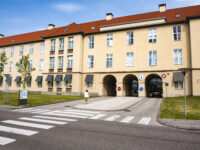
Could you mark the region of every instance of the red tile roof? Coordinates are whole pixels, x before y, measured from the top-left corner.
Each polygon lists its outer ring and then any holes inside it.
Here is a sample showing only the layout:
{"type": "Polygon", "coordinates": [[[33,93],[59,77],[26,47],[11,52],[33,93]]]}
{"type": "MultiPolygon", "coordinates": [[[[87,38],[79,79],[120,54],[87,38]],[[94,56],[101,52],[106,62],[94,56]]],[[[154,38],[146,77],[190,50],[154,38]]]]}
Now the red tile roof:
{"type": "Polygon", "coordinates": [[[115,18],[111,19],[113,20],[106,21],[108,20],[103,20],[85,23],[79,24],[73,23],[67,26],[51,29],[53,30],[45,30],[34,32],[17,35],[13,36],[5,37],[1,39],[0,40],[0,47],[10,45],[20,44],[23,43],[34,42],[42,40],[44,38],[57,36],[71,34],[75,33],[79,33],[81,32],[85,34],[97,32],[99,32],[100,26],[109,25],[115,24],[128,22],[135,21],[150,19],[157,18],[165,17],[167,23],[183,21],[185,21],[187,17],[192,16],[200,16],[200,5],[196,5],[198,6],[193,6],[181,8],[171,9],[167,10],[164,12],[159,12],[159,11],[134,15],[127,16],[115,18]],[[176,17],[177,14],[180,14],[180,17],[176,17]],[[92,27],[96,27],[93,30],[92,27]]]}

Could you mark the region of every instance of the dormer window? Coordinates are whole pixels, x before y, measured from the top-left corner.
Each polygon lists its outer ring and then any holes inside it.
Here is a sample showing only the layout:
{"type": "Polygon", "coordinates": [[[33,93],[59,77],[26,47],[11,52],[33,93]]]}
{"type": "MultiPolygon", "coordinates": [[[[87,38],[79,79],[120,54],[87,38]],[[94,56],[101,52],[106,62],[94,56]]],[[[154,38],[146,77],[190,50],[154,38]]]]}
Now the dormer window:
{"type": "Polygon", "coordinates": [[[180,14],[176,14],[176,18],[180,18],[182,16],[180,14]]]}
{"type": "Polygon", "coordinates": [[[68,31],[70,29],[67,28],[63,30],[65,31],[64,32],[68,31]]]}
{"type": "Polygon", "coordinates": [[[95,28],[95,26],[91,27],[91,30],[94,30],[95,28]]]}

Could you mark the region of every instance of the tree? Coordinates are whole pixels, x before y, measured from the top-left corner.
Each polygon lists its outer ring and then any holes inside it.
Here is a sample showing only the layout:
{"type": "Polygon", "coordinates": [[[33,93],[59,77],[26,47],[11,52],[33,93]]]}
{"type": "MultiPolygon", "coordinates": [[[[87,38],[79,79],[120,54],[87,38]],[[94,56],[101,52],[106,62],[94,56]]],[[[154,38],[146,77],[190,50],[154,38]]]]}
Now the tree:
{"type": "Polygon", "coordinates": [[[26,78],[31,75],[31,72],[35,70],[35,68],[31,68],[30,65],[29,59],[29,55],[25,56],[21,56],[23,57],[18,61],[20,62],[16,63],[17,70],[21,75],[22,77],[21,82],[23,86],[23,89],[25,89],[26,85],[26,78]]]}
{"type": "Polygon", "coordinates": [[[5,52],[4,52],[0,54],[0,78],[2,78],[2,73],[4,69],[4,67],[7,63],[8,57],[7,57],[5,52]]]}

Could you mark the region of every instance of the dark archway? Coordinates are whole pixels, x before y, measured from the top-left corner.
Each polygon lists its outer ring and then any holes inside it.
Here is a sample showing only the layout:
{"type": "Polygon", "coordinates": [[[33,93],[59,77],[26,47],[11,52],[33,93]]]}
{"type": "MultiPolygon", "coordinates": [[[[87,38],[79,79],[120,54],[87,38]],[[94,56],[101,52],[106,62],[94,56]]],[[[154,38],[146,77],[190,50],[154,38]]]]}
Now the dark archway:
{"type": "Polygon", "coordinates": [[[125,76],[125,77],[123,81],[123,83],[125,90],[125,95],[127,96],[131,96],[138,97],[138,80],[136,76],[132,75],[129,75],[125,76]]]}
{"type": "Polygon", "coordinates": [[[146,96],[149,97],[162,97],[163,93],[162,81],[161,77],[155,74],[154,74],[147,76],[147,77],[145,81],[146,91],[146,96]]]}
{"type": "Polygon", "coordinates": [[[117,95],[116,88],[116,78],[115,77],[111,75],[108,75],[104,77],[103,82],[104,87],[107,93],[107,96],[116,96],[117,95]]]}

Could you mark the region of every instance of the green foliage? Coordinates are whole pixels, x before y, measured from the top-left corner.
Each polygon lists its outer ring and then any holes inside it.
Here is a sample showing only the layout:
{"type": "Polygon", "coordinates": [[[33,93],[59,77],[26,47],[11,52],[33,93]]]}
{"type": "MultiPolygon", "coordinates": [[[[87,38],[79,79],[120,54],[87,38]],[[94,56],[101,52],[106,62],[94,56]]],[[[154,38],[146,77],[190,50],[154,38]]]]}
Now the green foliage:
{"type": "Polygon", "coordinates": [[[7,63],[8,57],[7,58],[6,53],[1,53],[0,56],[0,77],[1,75],[4,67],[7,63]]]}
{"type": "Polygon", "coordinates": [[[24,90],[25,89],[26,83],[26,78],[32,74],[30,73],[36,69],[34,68],[30,68],[29,55],[25,56],[21,56],[23,57],[20,59],[18,63],[16,63],[17,70],[21,75],[22,77],[21,82],[23,86],[24,90]]]}

